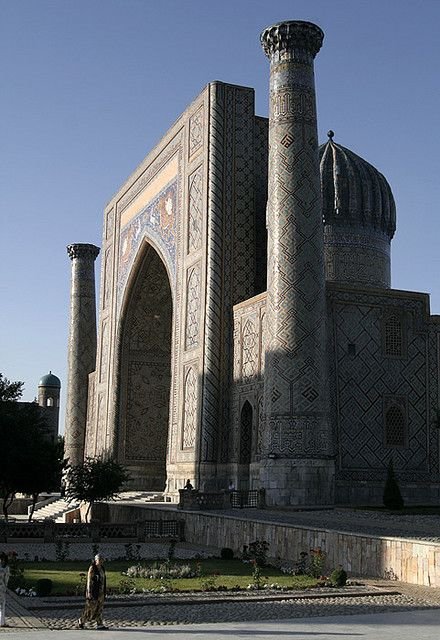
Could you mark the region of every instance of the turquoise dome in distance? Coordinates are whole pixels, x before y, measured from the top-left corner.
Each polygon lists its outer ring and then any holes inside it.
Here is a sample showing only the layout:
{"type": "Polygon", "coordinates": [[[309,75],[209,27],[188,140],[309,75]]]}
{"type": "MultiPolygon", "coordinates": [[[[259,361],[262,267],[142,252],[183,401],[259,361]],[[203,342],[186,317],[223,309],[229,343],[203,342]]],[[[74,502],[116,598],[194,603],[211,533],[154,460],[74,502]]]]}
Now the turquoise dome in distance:
{"type": "Polygon", "coordinates": [[[41,378],[38,386],[41,387],[48,387],[61,388],[61,382],[59,378],[57,376],[53,375],[51,371],[49,373],[45,375],[41,378]]]}

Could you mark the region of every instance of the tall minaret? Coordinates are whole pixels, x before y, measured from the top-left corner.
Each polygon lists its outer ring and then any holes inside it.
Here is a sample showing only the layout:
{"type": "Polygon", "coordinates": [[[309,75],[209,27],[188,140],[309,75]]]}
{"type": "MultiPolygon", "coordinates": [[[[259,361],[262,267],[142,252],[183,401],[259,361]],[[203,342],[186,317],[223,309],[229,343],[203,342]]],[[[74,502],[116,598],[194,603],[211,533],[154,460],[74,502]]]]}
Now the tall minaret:
{"type": "Polygon", "coordinates": [[[67,397],[65,432],[65,456],[69,458],[70,464],[75,465],[80,464],[83,460],[87,410],[88,388],[88,374],[95,370],[96,362],[96,312],[94,263],[101,249],[91,244],[72,244],[67,247],[68,254],[72,261],[70,320],[70,326],[68,352],[68,374],[67,397]]]}
{"type": "Polygon", "coordinates": [[[325,504],[333,501],[334,467],[330,432],[326,347],[326,311],[323,234],[314,78],[314,59],[321,47],[324,35],[320,28],[310,22],[288,21],[266,28],[261,35],[262,46],[270,61],[269,169],[267,218],[268,238],[268,298],[266,319],[269,338],[266,353],[264,397],[265,429],[260,479],[267,492],[268,504],[325,504]]]}

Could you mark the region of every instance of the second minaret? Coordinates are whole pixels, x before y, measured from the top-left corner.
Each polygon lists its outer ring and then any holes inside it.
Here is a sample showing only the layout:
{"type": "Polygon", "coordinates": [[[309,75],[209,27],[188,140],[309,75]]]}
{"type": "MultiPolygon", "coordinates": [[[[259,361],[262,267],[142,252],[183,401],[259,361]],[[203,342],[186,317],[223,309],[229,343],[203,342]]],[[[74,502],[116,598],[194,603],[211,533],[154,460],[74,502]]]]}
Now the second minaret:
{"type": "Polygon", "coordinates": [[[87,411],[88,389],[88,375],[95,370],[96,362],[96,312],[94,264],[99,252],[99,248],[91,244],[69,244],[67,251],[72,263],[70,313],[70,324],[68,354],[68,378],[65,431],[65,454],[71,465],[80,465],[83,461],[87,411]]]}
{"type": "Polygon", "coordinates": [[[267,222],[268,234],[268,298],[266,319],[269,338],[266,354],[264,393],[265,431],[260,481],[267,489],[268,504],[324,504],[333,500],[333,463],[331,459],[326,346],[326,310],[323,235],[314,76],[314,59],[322,45],[323,33],[319,27],[308,22],[290,21],[270,26],[261,35],[262,46],[270,61],[269,165],[267,222]]]}

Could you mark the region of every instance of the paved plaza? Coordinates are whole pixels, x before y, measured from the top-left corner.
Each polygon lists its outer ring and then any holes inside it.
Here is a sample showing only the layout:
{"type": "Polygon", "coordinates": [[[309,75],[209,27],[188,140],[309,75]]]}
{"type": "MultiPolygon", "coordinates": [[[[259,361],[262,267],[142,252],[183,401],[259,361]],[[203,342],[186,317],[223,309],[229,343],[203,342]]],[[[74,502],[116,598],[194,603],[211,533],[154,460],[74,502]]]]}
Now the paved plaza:
{"type": "Polygon", "coordinates": [[[437,640],[440,632],[440,609],[428,609],[414,611],[377,613],[379,614],[338,616],[262,621],[203,623],[196,625],[159,626],[119,628],[110,628],[106,631],[88,630],[66,630],[53,632],[47,629],[10,628],[1,630],[2,633],[7,633],[14,637],[32,640],[46,640],[51,637],[62,640],[84,639],[97,640],[104,637],[110,640],[165,640],[174,639],[185,640],[194,639],[225,640],[254,638],[258,640],[280,640],[289,638],[327,640],[334,640],[339,637],[345,640],[386,640],[390,639],[409,640],[437,640]]]}
{"type": "MultiPolygon", "coordinates": [[[[230,638],[245,638],[253,635],[257,639],[316,636],[324,639],[340,636],[347,638],[399,638],[436,639],[440,637],[440,589],[380,579],[360,579],[359,583],[342,590],[278,593],[263,593],[163,594],[111,597],[107,599],[104,611],[105,622],[109,629],[104,632],[89,629],[82,631],[75,629],[76,621],[83,607],[83,598],[19,598],[13,594],[8,595],[7,619],[10,626],[0,630],[0,634],[11,634],[18,638],[40,639],[50,637],[65,639],[87,637],[93,640],[103,633],[112,640],[124,638],[180,638],[184,640],[189,637],[230,638]]],[[[401,529],[411,538],[439,540],[440,518],[436,516],[419,516],[415,518],[370,512],[359,512],[336,509],[291,512],[243,510],[239,514],[240,518],[258,519],[305,527],[338,528],[371,534],[396,535],[401,529]]],[[[183,542],[184,555],[189,555],[202,548],[183,542]]]]}
{"type": "MultiPolygon", "coordinates": [[[[105,608],[106,637],[111,639],[134,638],[180,638],[184,640],[189,637],[230,638],[244,638],[253,635],[257,638],[280,638],[289,636],[331,638],[341,635],[347,638],[415,638],[438,638],[440,634],[440,589],[421,587],[388,581],[366,580],[363,587],[355,587],[327,594],[296,592],[280,595],[232,595],[228,594],[161,596],[152,597],[108,598],[105,608]]],[[[12,634],[17,638],[42,639],[51,636],[62,639],[87,637],[93,640],[105,632],[92,629],[76,630],[76,621],[84,603],[80,598],[48,599],[24,599],[9,594],[7,612],[8,627],[0,630],[0,634],[12,634]]]]}

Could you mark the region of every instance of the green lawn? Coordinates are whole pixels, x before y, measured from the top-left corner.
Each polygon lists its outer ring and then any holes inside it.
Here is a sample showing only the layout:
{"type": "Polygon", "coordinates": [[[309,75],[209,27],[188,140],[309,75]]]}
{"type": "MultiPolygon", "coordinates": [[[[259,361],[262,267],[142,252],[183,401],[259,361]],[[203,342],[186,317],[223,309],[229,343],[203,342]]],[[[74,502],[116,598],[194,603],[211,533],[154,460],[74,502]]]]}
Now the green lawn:
{"type": "MultiPolygon", "coordinates": [[[[164,585],[184,591],[203,590],[208,586],[233,588],[238,587],[245,588],[253,582],[252,573],[253,569],[252,565],[243,563],[239,560],[230,560],[210,559],[198,561],[175,561],[175,563],[188,564],[192,566],[201,565],[201,577],[191,578],[175,578],[170,581],[165,581],[141,578],[134,578],[132,584],[139,593],[144,589],[158,588],[164,585]]],[[[80,573],[87,573],[87,563],[75,561],[63,562],[29,562],[23,563],[25,583],[26,588],[34,587],[38,579],[47,578],[52,580],[53,584],[52,595],[82,595],[84,589],[78,589],[80,584],[80,573]]],[[[276,583],[283,587],[299,589],[316,586],[317,580],[308,576],[292,576],[283,574],[275,568],[269,566],[261,570],[261,583],[276,583]]],[[[106,564],[107,582],[110,592],[119,592],[121,580],[127,581],[127,577],[121,574],[130,566],[137,563],[133,561],[111,561],[106,564]]],[[[144,561],[139,564],[151,564],[151,562],[144,561]]]]}

